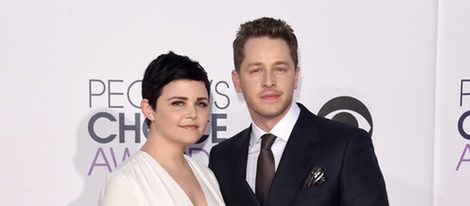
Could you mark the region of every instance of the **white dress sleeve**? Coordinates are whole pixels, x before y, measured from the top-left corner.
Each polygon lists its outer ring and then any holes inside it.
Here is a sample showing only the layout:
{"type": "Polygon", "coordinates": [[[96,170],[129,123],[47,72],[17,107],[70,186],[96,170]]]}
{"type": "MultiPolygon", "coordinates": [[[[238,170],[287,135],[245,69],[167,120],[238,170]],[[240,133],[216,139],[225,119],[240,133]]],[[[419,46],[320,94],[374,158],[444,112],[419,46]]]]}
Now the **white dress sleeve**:
{"type": "Polygon", "coordinates": [[[140,205],[137,194],[136,195],[130,180],[126,175],[121,172],[116,170],[109,174],[107,178],[99,199],[99,206],[135,206],[140,205]]]}

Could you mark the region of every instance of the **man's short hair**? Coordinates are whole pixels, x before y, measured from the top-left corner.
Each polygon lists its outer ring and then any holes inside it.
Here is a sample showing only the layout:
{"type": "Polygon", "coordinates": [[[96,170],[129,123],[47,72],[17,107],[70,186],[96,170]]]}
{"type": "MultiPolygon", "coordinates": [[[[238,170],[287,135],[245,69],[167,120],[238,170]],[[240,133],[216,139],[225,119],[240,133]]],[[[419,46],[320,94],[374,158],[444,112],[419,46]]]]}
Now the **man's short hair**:
{"type": "Polygon", "coordinates": [[[244,47],[247,41],[251,38],[258,37],[262,37],[279,38],[284,40],[287,44],[290,50],[291,57],[294,63],[295,68],[297,68],[298,62],[298,44],[297,39],[292,28],[284,21],[280,19],[276,19],[269,17],[264,17],[257,19],[241,24],[239,29],[233,42],[233,50],[235,69],[239,73],[241,64],[245,56],[244,51],[244,47]]]}

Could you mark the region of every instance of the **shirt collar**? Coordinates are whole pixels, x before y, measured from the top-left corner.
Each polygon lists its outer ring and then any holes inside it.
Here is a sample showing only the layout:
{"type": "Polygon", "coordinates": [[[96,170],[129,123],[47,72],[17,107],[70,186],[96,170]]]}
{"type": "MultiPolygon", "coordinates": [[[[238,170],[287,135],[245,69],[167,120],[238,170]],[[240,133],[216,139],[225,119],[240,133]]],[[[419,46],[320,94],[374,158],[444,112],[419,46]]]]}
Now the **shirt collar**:
{"type": "Polygon", "coordinates": [[[300,109],[298,105],[294,102],[293,102],[289,110],[283,118],[273,127],[271,131],[264,131],[260,128],[253,122],[252,123],[252,132],[251,136],[250,145],[254,145],[257,141],[260,141],[261,136],[265,134],[266,133],[270,133],[274,135],[280,139],[286,142],[287,142],[289,138],[295,124],[300,114],[300,109]]]}

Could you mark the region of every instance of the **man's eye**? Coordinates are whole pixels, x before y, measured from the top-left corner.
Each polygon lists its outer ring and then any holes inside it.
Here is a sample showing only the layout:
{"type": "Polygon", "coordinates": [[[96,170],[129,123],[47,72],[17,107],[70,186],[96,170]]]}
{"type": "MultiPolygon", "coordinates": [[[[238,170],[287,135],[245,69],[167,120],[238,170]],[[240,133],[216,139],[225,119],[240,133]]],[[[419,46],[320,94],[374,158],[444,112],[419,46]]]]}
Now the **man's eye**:
{"type": "Polygon", "coordinates": [[[276,70],[274,71],[282,73],[287,71],[287,69],[283,67],[279,67],[274,69],[276,70]]]}
{"type": "Polygon", "coordinates": [[[250,70],[250,74],[251,72],[252,74],[255,73],[260,73],[261,71],[261,69],[260,68],[257,68],[250,70]]]}

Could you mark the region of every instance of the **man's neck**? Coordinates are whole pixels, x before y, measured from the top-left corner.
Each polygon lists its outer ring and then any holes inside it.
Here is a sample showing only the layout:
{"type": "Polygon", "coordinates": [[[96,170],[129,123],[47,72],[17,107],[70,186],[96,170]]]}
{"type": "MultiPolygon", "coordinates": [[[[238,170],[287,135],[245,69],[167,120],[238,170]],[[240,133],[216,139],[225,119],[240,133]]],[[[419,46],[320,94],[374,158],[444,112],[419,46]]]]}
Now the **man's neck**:
{"type": "Polygon", "coordinates": [[[288,105],[290,106],[282,113],[276,116],[264,116],[258,115],[253,112],[250,111],[250,114],[253,122],[261,129],[266,132],[268,132],[272,130],[276,125],[276,124],[284,118],[289,111],[291,109],[292,105],[288,105]]]}

